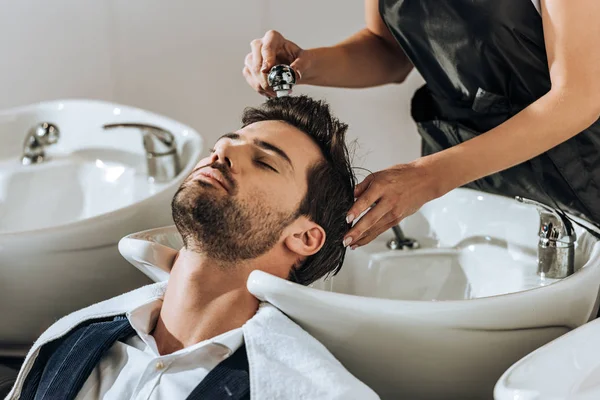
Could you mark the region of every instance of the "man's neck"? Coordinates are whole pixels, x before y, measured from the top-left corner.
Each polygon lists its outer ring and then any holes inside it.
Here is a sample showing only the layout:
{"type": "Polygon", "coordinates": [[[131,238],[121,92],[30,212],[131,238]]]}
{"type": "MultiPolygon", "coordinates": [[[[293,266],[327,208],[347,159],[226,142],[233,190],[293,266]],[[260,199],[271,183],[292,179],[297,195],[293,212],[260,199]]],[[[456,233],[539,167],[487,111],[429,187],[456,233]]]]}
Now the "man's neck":
{"type": "Polygon", "coordinates": [[[160,314],[153,333],[160,355],[168,354],[240,327],[254,315],[258,307],[258,300],[247,291],[246,286],[249,269],[241,265],[223,265],[211,260],[204,255],[186,250],[181,250],[172,269],[160,314]]]}

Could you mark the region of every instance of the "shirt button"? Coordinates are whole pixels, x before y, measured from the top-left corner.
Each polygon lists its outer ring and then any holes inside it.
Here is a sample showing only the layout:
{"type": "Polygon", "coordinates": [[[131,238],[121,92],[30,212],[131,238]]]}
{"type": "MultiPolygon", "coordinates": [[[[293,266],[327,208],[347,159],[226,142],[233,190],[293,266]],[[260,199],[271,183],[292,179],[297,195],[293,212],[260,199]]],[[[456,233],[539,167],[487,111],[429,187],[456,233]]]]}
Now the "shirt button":
{"type": "Polygon", "coordinates": [[[155,364],[155,368],[158,370],[160,370],[164,368],[165,366],[163,362],[159,361],[155,364]]]}

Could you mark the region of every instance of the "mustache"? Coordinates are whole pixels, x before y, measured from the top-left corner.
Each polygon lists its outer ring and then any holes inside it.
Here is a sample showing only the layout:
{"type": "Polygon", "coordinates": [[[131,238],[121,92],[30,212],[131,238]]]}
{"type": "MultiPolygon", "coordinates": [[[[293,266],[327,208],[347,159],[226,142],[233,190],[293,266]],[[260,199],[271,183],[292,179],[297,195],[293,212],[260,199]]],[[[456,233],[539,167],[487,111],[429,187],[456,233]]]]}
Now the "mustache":
{"type": "Polygon", "coordinates": [[[209,164],[202,165],[192,171],[186,181],[192,180],[198,171],[204,168],[209,167],[218,170],[223,176],[229,186],[233,190],[235,190],[237,186],[235,181],[231,175],[229,167],[224,164],[220,162],[207,163],[209,164]]]}

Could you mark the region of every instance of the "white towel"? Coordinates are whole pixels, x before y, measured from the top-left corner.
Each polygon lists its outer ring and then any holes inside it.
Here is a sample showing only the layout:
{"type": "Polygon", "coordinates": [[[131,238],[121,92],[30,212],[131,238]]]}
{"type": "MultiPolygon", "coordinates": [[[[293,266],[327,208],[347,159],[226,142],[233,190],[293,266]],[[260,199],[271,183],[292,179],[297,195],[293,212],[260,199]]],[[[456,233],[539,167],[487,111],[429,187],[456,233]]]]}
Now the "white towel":
{"type": "MultiPolygon", "coordinates": [[[[243,327],[244,338],[249,364],[251,398],[255,400],[288,399],[324,400],[349,399],[363,400],[380,399],[373,391],[347,371],[341,364],[324,346],[272,305],[263,302],[257,313],[243,327]]],[[[16,385],[6,399],[14,400],[19,398],[23,383],[43,345],[54,339],[62,336],[85,320],[122,314],[154,299],[163,297],[167,286],[167,281],[146,286],[77,311],[60,319],[44,332],[31,348],[19,373],[16,385]]]]}
{"type": "Polygon", "coordinates": [[[350,374],[336,358],[318,341],[269,303],[262,303],[256,316],[244,325],[244,337],[249,359],[251,399],[328,399],[355,399],[366,400],[379,398],[372,390],[350,374]]]}

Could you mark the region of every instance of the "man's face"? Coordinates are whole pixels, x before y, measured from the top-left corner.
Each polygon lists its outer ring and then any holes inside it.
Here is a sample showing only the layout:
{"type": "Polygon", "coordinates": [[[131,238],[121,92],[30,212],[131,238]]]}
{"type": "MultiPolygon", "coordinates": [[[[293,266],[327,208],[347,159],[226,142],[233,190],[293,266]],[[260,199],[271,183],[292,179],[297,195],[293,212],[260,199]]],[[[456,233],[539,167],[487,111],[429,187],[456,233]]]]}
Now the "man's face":
{"type": "Polygon", "coordinates": [[[266,121],[252,124],[234,133],[225,135],[217,141],[210,156],[200,161],[176,193],[172,203],[173,219],[188,249],[205,253],[211,257],[226,262],[233,262],[255,258],[267,252],[280,240],[283,230],[298,217],[296,212],[307,191],[307,174],[309,167],[322,159],[319,147],[303,132],[285,123],[278,121],[266,121]]]}

